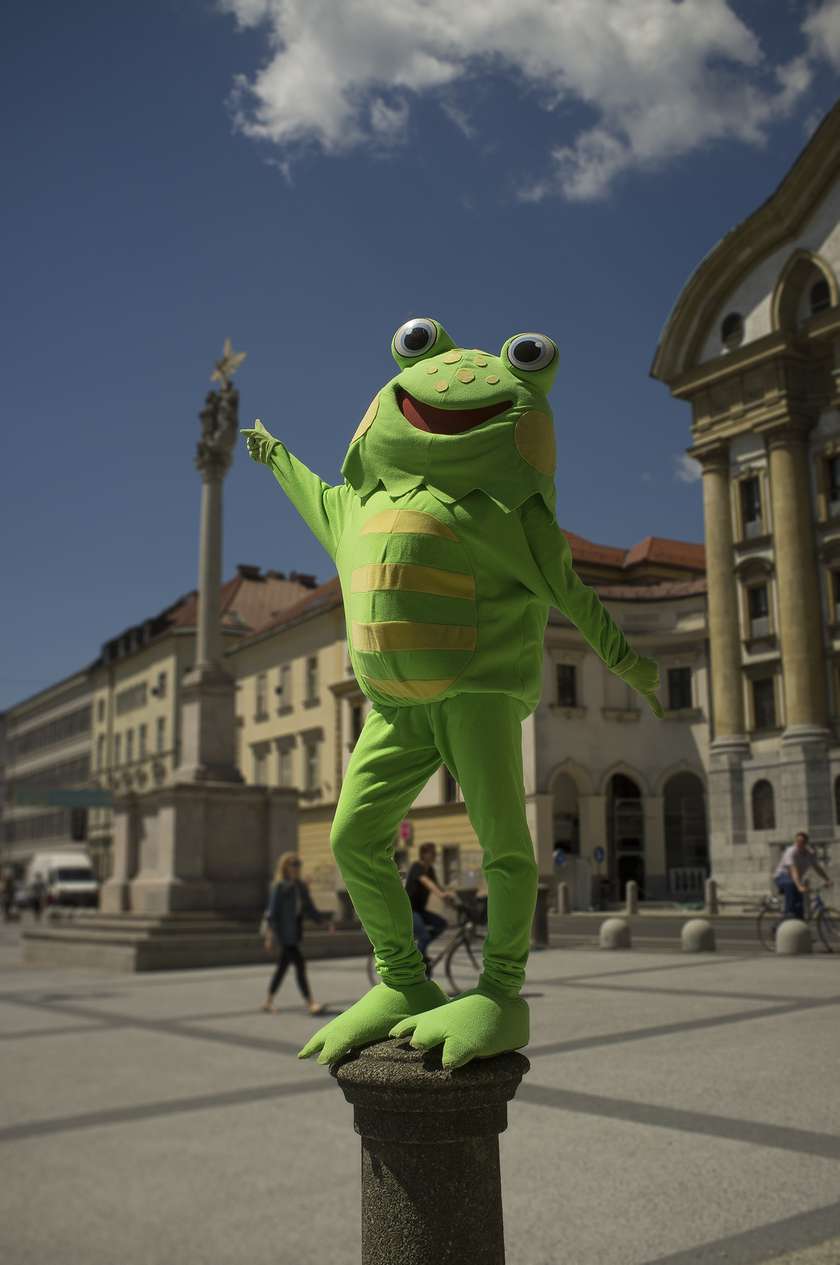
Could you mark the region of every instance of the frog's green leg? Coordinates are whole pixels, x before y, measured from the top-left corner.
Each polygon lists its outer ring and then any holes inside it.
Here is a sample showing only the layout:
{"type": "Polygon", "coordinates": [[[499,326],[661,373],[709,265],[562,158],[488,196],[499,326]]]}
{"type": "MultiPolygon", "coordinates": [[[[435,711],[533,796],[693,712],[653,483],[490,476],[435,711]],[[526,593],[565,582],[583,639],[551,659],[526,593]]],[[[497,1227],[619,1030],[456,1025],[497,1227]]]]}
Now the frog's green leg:
{"type": "Polygon", "coordinates": [[[414,942],[412,910],[393,856],[398,827],[417,795],[441,763],[425,706],[381,708],[375,705],[370,710],[348,766],[333,821],[330,838],[333,854],[357,913],[374,948],[378,975],[385,984],[400,987],[425,980],[424,961],[414,942]]]}
{"type": "Polygon", "coordinates": [[[477,988],[452,1000],[436,1014],[407,1019],[391,1029],[391,1035],[402,1036],[413,1031],[412,1043],[426,1049],[444,1041],[443,1059],[446,1066],[457,1066],[475,1057],[486,1057],[523,1046],[529,1040],[528,1004],[518,995],[524,981],[537,888],[538,870],[526,818],[522,760],[521,712],[515,699],[499,694],[462,694],[430,708],[440,753],[461,786],[469,816],[483,850],[483,868],[488,894],[488,931],[483,950],[483,969],[477,988]]]}

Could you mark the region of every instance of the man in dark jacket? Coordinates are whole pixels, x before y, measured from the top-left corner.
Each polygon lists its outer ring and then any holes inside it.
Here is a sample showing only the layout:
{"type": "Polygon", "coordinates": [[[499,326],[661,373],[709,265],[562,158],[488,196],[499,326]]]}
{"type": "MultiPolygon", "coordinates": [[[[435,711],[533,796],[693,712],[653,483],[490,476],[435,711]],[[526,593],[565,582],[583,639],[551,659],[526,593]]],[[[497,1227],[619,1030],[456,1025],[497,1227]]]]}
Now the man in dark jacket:
{"type": "Polygon", "coordinates": [[[442,933],[448,925],[446,919],[427,909],[429,894],[433,893],[443,900],[449,902],[453,900],[452,895],[439,886],[434,868],[436,856],[436,845],[430,842],[422,844],[419,850],[419,859],[412,864],[407,875],[405,885],[412,909],[415,940],[424,960],[428,974],[431,965],[426,951],[430,942],[442,933]]]}

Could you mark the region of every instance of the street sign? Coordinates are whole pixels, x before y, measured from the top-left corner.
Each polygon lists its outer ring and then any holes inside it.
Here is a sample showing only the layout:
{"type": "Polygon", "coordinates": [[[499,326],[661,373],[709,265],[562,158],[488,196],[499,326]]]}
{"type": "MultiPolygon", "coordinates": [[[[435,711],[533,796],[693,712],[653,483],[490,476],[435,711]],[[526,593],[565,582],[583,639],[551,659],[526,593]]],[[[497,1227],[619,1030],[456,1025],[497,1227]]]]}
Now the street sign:
{"type": "Polygon", "coordinates": [[[602,846],[597,846],[594,850],[593,854],[595,861],[599,864],[603,863],[606,855],[605,850],[602,846]]]}
{"type": "Polygon", "coordinates": [[[9,798],[12,803],[19,805],[44,805],[73,808],[84,807],[110,807],[113,802],[113,793],[106,788],[59,789],[12,787],[9,798]]]}
{"type": "Polygon", "coordinates": [[[561,847],[557,847],[554,852],[554,862],[555,868],[561,868],[565,863],[566,857],[564,849],[561,847]]]}
{"type": "Polygon", "coordinates": [[[412,822],[405,818],[401,823],[399,829],[399,833],[400,839],[403,843],[410,844],[413,838],[414,829],[412,822]]]}

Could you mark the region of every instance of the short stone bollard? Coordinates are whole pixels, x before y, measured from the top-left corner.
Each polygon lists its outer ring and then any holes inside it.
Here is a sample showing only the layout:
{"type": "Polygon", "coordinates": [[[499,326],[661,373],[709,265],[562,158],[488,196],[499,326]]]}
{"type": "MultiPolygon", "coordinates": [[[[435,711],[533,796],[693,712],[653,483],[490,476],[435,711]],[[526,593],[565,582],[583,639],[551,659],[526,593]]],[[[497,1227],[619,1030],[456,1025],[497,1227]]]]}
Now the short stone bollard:
{"type": "Polygon", "coordinates": [[[717,915],[719,911],[717,883],[714,879],[710,878],[705,880],[704,903],[704,912],[709,915],[717,915]]]}
{"type": "Polygon", "coordinates": [[[626,885],[625,893],[626,907],[626,914],[630,916],[638,913],[638,883],[634,880],[629,880],[626,885]]]}
{"type": "Polygon", "coordinates": [[[776,934],[776,954],[786,955],[810,954],[813,950],[811,931],[808,925],[803,921],[798,919],[788,918],[782,921],[778,927],[776,934]]]}
{"type": "Polygon", "coordinates": [[[354,1108],[354,1130],[362,1136],[362,1265],[505,1265],[498,1135],[507,1128],[507,1106],[531,1064],[518,1052],[470,1062],[464,1067],[445,1072],[440,1064],[440,1049],[426,1053],[394,1039],[372,1045],[330,1069],[354,1108]]]}
{"type": "Polygon", "coordinates": [[[599,941],[601,949],[630,949],[632,942],[630,925],[622,918],[609,918],[602,923],[599,935],[599,941]]]}
{"type": "Polygon", "coordinates": [[[714,929],[710,922],[705,919],[698,918],[687,921],[683,926],[681,934],[681,943],[683,952],[700,952],[716,950],[716,942],[714,929]]]}
{"type": "Polygon", "coordinates": [[[549,909],[549,885],[540,882],[537,891],[535,908],[532,925],[531,942],[531,949],[543,949],[549,947],[548,913],[549,909]]]}
{"type": "Polygon", "coordinates": [[[559,882],[557,889],[558,914],[569,914],[571,911],[571,899],[569,885],[565,882],[559,882]]]}

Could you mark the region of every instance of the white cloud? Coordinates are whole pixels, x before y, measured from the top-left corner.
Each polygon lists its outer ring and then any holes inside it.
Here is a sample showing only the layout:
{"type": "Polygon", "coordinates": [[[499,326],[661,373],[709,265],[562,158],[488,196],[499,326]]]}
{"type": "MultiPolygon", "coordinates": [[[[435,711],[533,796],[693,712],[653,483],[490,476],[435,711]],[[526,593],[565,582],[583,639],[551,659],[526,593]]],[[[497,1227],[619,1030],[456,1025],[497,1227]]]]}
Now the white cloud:
{"type": "Polygon", "coordinates": [[[803,23],[803,29],[809,40],[810,50],[813,56],[827,59],[836,69],[840,69],[840,0],[823,0],[807,17],[803,23]]]}
{"type": "Polygon", "coordinates": [[[682,482],[691,483],[699,481],[702,476],[702,467],[698,461],[685,452],[674,456],[675,468],[674,478],[682,482]]]}
{"type": "MultiPolygon", "coordinates": [[[[234,15],[240,27],[268,26],[269,58],[252,79],[237,77],[234,100],[236,122],[245,134],[288,149],[311,143],[330,155],[362,145],[394,145],[406,138],[412,107],[433,98],[469,139],[477,128],[462,102],[471,82],[488,70],[502,71],[532,96],[535,110],[572,102],[592,108],[593,123],[558,143],[549,154],[548,171],[535,176],[521,195],[533,201],[553,193],[580,200],[602,196],[622,170],[652,167],[720,139],[762,144],[773,121],[791,111],[811,83],[811,63],[803,54],[780,66],[768,66],[755,33],[734,13],[729,0],[513,0],[353,0],[217,0],[221,9],[234,15]],[[452,104],[456,84],[460,103],[452,104]]],[[[840,0],[825,0],[803,23],[810,57],[840,58],[840,33],[834,20],[840,12],[840,0]]]]}

